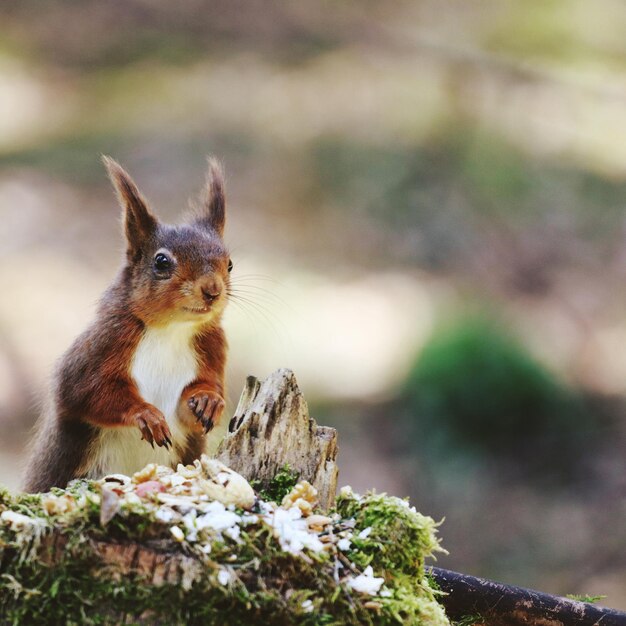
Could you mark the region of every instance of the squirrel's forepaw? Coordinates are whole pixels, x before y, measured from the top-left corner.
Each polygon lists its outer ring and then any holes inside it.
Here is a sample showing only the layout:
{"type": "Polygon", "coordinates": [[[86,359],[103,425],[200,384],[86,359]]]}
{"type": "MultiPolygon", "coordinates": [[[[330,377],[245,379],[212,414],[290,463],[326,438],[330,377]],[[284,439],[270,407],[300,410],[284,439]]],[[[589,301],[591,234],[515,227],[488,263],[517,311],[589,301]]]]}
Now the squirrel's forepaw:
{"type": "Polygon", "coordinates": [[[146,405],[135,414],[134,418],[142,434],[142,438],[154,447],[155,442],[159,446],[163,446],[168,449],[172,446],[171,436],[172,436],[164,415],[155,407],[151,405],[146,405]]]}
{"type": "Polygon", "coordinates": [[[219,419],[223,411],[225,404],[224,400],[220,395],[213,391],[207,391],[199,390],[188,399],[187,404],[197,419],[203,427],[206,434],[212,429],[219,419]]]}

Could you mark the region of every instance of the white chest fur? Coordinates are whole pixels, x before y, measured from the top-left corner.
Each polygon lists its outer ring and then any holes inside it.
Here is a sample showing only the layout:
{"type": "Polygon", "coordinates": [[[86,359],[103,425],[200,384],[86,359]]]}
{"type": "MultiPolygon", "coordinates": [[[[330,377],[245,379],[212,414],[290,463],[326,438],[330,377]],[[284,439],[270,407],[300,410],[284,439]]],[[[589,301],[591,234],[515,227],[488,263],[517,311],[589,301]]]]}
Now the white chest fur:
{"type": "Polygon", "coordinates": [[[130,474],[143,468],[147,463],[154,462],[165,465],[176,464],[179,460],[175,452],[176,446],[185,447],[187,433],[177,415],[181,394],[184,388],[197,377],[198,367],[196,352],[193,347],[193,340],[198,328],[193,324],[173,323],[163,327],[147,328],[137,347],[131,364],[130,373],[143,399],[158,408],[164,415],[170,428],[174,445],[170,451],[163,447],[152,447],[142,439],[138,428],[116,428],[103,430],[99,439],[91,475],[95,476],[115,472],[130,474]]]}
{"type": "Polygon", "coordinates": [[[161,327],[147,329],[137,347],[131,366],[131,375],[135,382],[143,399],[159,408],[164,414],[175,438],[174,429],[177,425],[176,412],[183,389],[196,378],[198,369],[197,359],[192,340],[197,332],[197,326],[189,323],[179,323],[161,327]]]}

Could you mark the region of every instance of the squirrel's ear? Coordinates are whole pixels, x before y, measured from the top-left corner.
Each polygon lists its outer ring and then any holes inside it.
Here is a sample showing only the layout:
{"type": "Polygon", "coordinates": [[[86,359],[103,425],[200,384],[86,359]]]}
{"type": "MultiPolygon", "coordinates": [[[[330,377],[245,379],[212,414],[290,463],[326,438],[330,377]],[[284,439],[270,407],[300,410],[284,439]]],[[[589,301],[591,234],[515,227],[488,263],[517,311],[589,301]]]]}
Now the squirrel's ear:
{"type": "Polygon", "coordinates": [[[214,230],[222,237],[225,224],[225,207],[224,176],[222,167],[218,160],[214,158],[209,158],[207,180],[200,215],[196,218],[195,222],[200,225],[214,230]]]}
{"type": "Polygon", "coordinates": [[[103,155],[102,160],[107,170],[110,179],[116,191],[120,203],[124,210],[125,231],[130,253],[135,254],[150,236],[154,234],[158,224],[156,217],[149,210],[146,202],[130,175],[113,159],[103,155]]]}

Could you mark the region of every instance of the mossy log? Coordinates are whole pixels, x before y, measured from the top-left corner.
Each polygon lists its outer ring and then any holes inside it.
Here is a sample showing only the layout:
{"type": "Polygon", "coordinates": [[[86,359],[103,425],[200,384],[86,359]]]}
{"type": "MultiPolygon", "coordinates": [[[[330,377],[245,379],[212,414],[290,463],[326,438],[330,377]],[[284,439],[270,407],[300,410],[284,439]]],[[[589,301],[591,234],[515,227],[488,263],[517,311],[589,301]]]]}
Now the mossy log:
{"type": "Polygon", "coordinates": [[[106,525],[102,527],[102,483],[73,484],[68,490],[57,490],[55,495],[11,496],[5,493],[0,498],[0,624],[57,625],[67,624],[224,625],[273,624],[279,625],[410,624],[430,626],[445,626],[449,623],[424,572],[424,559],[438,548],[433,520],[417,513],[397,498],[375,495],[360,497],[349,492],[341,495],[331,516],[312,515],[302,521],[283,508],[269,508],[259,501],[250,512],[225,507],[218,515],[236,518],[237,533],[219,532],[213,528],[200,532],[199,517],[188,512],[173,523],[163,521],[158,499],[127,499],[106,525]],[[310,549],[297,549],[276,519],[281,511],[283,518],[309,524],[310,549]],[[54,502],[75,502],[71,510],[48,513],[51,496],[54,502]]]}
{"type": "Polygon", "coordinates": [[[85,624],[226,625],[271,624],[282,625],[405,624],[445,626],[449,623],[425,572],[425,560],[439,549],[434,520],[418,513],[402,499],[373,494],[359,496],[347,488],[336,500],[336,431],[318,426],[308,415],[307,405],[291,372],[281,369],[262,383],[250,377],[217,456],[252,481],[258,491],[257,496],[244,478],[216,460],[204,457],[192,466],[173,469],[151,465],[131,478],[116,474],[97,481],[75,481],[65,489],[36,495],[0,493],[0,624],[85,624]]]}
{"type": "Polygon", "coordinates": [[[309,415],[307,404],[299,388],[294,375],[290,370],[280,369],[261,382],[251,375],[247,380],[236,410],[229,424],[228,432],[218,449],[216,457],[228,466],[264,489],[286,465],[302,479],[312,484],[318,491],[319,507],[327,509],[333,505],[337,484],[338,469],[336,461],[337,451],[337,434],[334,428],[319,426],[309,415]]]}

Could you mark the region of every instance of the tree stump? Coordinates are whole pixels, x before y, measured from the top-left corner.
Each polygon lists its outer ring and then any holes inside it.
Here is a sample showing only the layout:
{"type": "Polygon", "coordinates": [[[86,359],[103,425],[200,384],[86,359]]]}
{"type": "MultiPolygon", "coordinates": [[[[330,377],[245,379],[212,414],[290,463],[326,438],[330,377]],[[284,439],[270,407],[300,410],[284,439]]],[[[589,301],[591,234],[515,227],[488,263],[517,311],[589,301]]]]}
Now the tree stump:
{"type": "Polygon", "coordinates": [[[338,472],[336,460],[337,454],[337,433],[335,428],[320,426],[309,415],[307,404],[298,386],[293,372],[287,369],[279,369],[262,382],[252,376],[248,377],[234,415],[230,422],[227,435],[217,450],[216,457],[226,465],[247,478],[266,488],[279,471],[286,465],[299,474],[299,480],[306,480],[318,490],[320,508],[327,509],[333,505],[336,491],[338,472]]]}

